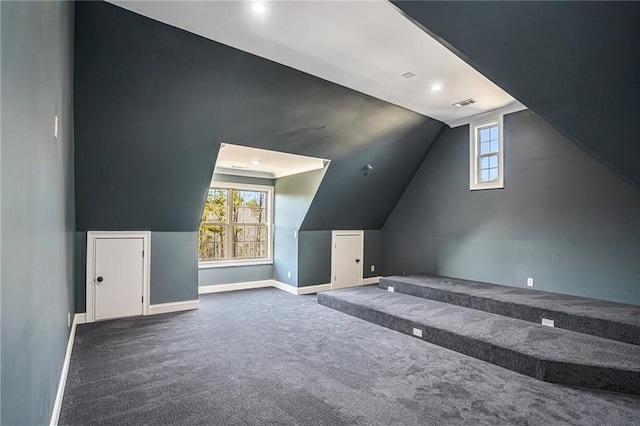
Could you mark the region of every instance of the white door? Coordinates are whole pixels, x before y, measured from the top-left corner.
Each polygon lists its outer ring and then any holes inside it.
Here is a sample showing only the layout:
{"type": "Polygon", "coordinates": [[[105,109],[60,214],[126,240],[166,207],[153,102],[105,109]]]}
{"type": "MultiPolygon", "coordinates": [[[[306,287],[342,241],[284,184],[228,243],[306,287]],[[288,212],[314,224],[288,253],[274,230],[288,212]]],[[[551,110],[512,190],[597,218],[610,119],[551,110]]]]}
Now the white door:
{"type": "Polygon", "coordinates": [[[363,231],[333,231],[332,265],[333,274],[332,289],[336,289],[348,287],[358,286],[362,284],[363,268],[363,231]]]}
{"type": "Polygon", "coordinates": [[[95,285],[95,320],[98,320],[143,315],[144,264],[144,238],[95,238],[95,275],[94,279],[95,285]]]}

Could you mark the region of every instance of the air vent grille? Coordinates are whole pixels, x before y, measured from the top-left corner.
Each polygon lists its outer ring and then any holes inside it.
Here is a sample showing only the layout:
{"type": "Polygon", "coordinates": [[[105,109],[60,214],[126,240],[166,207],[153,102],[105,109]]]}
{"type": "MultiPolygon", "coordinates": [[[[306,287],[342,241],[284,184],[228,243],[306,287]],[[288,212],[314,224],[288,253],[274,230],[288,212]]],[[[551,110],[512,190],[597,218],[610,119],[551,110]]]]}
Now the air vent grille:
{"type": "Polygon", "coordinates": [[[415,77],[415,74],[411,72],[407,72],[403,74],[402,73],[402,77],[406,78],[404,79],[409,79],[415,77]]]}
{"type": "Polygon", "coordinates": [[[453,104],[452,105],[458,108],[464,107],[469,105],[477,103],[477,101],[472,98],[470,98],[465,100],[457,102],[453,104]]]}

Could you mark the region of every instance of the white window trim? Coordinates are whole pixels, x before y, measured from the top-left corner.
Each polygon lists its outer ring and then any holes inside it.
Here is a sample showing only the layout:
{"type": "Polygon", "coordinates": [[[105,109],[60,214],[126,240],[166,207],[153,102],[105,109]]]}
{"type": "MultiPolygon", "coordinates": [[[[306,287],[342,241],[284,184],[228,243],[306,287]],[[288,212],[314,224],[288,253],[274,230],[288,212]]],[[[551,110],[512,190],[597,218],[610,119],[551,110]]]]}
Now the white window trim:
{"type": "Polygon", "coordinates": [[[469,159],[470,171],[469,175],[470,183],[470,190],[475,190],[498,189],[504,188],[504,144],[503,140],[504,136],[503,119],[503,114],[490,119],[474,122],[469,125],[470,132],[469,139],[470,155],[469,159]],[[477,129],[492,124],[497,124],[499,129],[498,168],[498,181],[483,183],[479,182],[478,163],[478,157],[479,145],[477,139],[477,129]]]}
{"type": "Polygon", "coordinates": [[[198,268],[201,269],[231,267],[249,266],[260,265],[266,265],[273,264],[273,231],[274,187],[267,185],[259,185],[229,182],[212,181],[209,188],[227,188],[239,190],[258,191],[267,192],[268,203],[266,223],[269,242],[267,246],[268,258],[229,260],[231,259],[219,260],[198,260],[198,268]]]}

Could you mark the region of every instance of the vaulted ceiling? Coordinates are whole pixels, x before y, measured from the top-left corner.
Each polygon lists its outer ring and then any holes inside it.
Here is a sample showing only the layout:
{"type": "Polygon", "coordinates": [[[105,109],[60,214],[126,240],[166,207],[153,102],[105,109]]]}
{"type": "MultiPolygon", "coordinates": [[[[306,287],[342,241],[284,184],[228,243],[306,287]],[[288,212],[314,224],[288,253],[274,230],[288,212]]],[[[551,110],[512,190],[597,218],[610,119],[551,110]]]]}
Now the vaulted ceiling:
{"type": "Polygon", "coordinates": [[[427,32],[562,133],[636,188],[640,187],[640,92],[640,39],[638,32],[640,17],[640,2],[437,2],[393,1],[395,5],[427,32]]]}
{"type": "Polygon", "coordinates": [[[76,7],[75,73],[75,131],[76,217],[78,230],[149,229],[153,231],[196,231],[199,225],[201,212],[220,144],[227,143],[329,159],[331,163],[303,224],[305,230],[336,229],[379,229],[397,202],[443,126],[441,122],[305,73],[184,31],[103,2],[77,2],[76,7]],[[371,163],[375,169],[365,177],[360,168],[371,163]]]}

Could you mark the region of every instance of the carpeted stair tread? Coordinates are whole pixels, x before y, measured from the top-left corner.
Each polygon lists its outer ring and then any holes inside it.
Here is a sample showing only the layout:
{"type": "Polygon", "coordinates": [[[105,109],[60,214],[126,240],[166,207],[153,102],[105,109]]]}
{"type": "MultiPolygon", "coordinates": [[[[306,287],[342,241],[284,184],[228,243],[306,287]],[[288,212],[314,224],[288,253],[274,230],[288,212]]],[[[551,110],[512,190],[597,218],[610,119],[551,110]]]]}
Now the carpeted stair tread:
{"type": "Polygon", "coordinates": [[[379,287],[385,289],[390,285],[397,292],[511,317],[540,324],[542,318],[554,319],[556,327],[629,343],[640,345],[640,306],[598,300],[529,289],[423,274],[407,276],[393,276],[381,278],[379,287]]]}
{"type": "Polygon", "coordinates": [[[584,334],[545,326],[476,310],[369,287],[359,287],[318,294],[318,303],[389,328],[411,335],[414,327],[422,330],[424,340],[510,369],[549,382],[611,390],[627,393],[640,394],[640,347],[584,334]]]}

